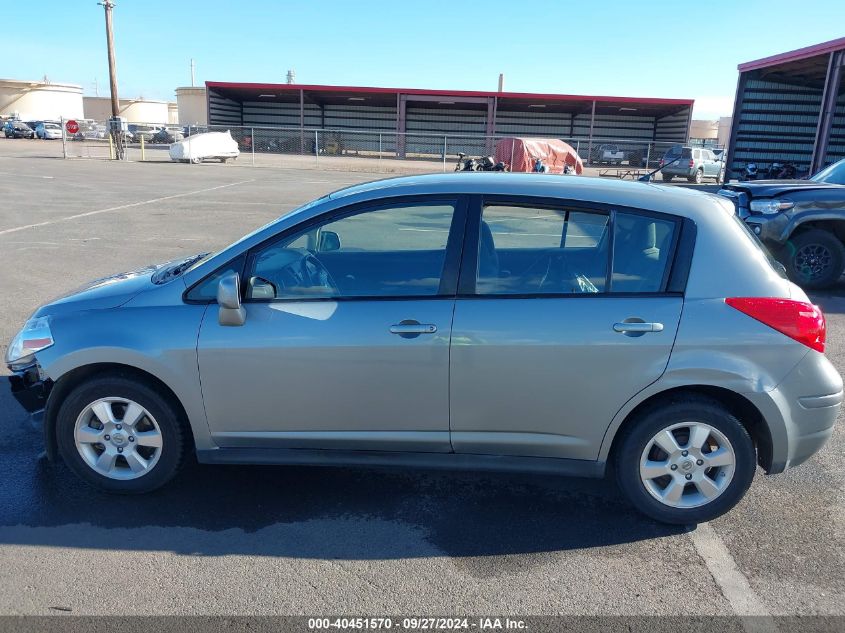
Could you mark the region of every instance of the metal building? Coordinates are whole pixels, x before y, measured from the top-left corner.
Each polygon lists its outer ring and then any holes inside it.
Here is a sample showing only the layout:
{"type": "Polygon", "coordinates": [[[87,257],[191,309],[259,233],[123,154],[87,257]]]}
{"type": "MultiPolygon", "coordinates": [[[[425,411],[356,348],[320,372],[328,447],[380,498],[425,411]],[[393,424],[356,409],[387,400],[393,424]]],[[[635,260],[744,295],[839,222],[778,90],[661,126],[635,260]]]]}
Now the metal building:
{"type": "Polygon", "coordinates": [[[463,151],[470,153],[490,152],[496,137],[509,136],[551,137],[577,141],[584,156],[603,141],[626,142],[628,152],[639,147],[644,156],[655,143],[686,143],[694,100],[499,92],[431,90],[313,85],[207,82],[208,125],[235,128],[285,128],[291,132],[287,145],[307,153],[321,140],[314,130],[331,131],[340,136],[346,150],[390,152],[401,158],[412,156],[438,156],[463,151]]]}
{"type": "Polygon", "coordinates": [[[748,162],[754,162],[764,166],[768,163],[789,161],[798,166],[800,172],[814,172],[822,167],[845,157],[845,86],[842,79],[845,62],[845,37],[835,40],[739,65],[739,75],[728,154],[729,176],[736,176],[748,162]]]}

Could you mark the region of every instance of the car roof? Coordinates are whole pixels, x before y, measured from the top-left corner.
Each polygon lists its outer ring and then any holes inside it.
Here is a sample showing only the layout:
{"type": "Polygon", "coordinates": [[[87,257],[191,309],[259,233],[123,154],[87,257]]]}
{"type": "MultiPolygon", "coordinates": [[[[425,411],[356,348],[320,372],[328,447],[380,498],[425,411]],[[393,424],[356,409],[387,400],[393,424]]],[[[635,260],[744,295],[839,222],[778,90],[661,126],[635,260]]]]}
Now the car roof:
{"type": "Polygon", "coordinates": [[[611,205],[626,206],[695,218],[703,213],[712,213],[714,205],[724,209],[723,201],[715,195],[696,191],[682,187],[603,178],[524,173],[478,172],[454,172],[389,178],[356,185],[328,194],[330,199],[352,203],[388,197],[439,194],[476,194],[525,196],[557,198],[611,205]]]}

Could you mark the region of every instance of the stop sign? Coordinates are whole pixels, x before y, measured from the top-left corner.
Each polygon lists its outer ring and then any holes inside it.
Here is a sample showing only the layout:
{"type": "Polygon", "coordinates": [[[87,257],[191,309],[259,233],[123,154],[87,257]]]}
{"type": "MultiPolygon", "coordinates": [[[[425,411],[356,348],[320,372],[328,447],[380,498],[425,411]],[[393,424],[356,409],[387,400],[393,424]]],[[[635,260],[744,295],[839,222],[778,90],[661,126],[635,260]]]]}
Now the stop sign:
{"type": "Polygon", "coordinates": [[[74,120],[68,120],[66,123],[66,131],[70,134],[75,134],[79,132],[79,127],[78,123],[74,120]]]}

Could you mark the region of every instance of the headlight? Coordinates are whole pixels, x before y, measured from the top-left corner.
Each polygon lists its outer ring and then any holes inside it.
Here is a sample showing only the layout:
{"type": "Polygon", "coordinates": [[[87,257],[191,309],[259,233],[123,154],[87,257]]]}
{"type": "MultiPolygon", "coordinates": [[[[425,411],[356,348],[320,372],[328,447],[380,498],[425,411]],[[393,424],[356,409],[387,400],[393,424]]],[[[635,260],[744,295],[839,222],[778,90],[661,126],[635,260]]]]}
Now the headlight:
{"type": "Polygon", "coordinates": [[[49,317],[40,317],[28,320],[22,329],[13,339],[6,352],[6,364],[12,369],[29,365],[34,359],[34,354],[53,345],[54,341],[49,324],[49,317]]]}
{"type": "Polygon", "coordinates": [[[776,214],[794,207],[794,202],[786,199],[764,199],[760,200],[751,200],[750,207],[751,212],[769,215],[770,214],[776,214]]]}

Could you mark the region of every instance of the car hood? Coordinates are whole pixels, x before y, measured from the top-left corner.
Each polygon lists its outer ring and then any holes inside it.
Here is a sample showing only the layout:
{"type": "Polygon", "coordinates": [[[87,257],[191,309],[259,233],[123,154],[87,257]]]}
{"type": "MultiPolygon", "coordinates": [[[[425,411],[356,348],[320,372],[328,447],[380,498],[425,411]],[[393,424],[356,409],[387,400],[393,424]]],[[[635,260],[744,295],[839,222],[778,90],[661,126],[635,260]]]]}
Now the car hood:
{"type": "Polygon", "coordinates": [[[153,264],[131,271],[125,272],[94,280],[70,292],[60,296],[41,307],[34,316],[49,315],[55,315],[68,312],[114,308],[123,305],[142,292],[155,286],[151,278],[156,271],[175,262],[168,262],[159,264],[153,264]]]}
{"type": "Polygon", "coordinates": [[[734,191],[741,191],[748,194],[753,198],[772,197],[784,194],[790,192],[797,192],[826,189],[843,189],[845,192],[845,187],[831,183],[817,182],[809,180],[758,180],[753,181],[730,183],[724,185],[723,188],[734,191]]]}

